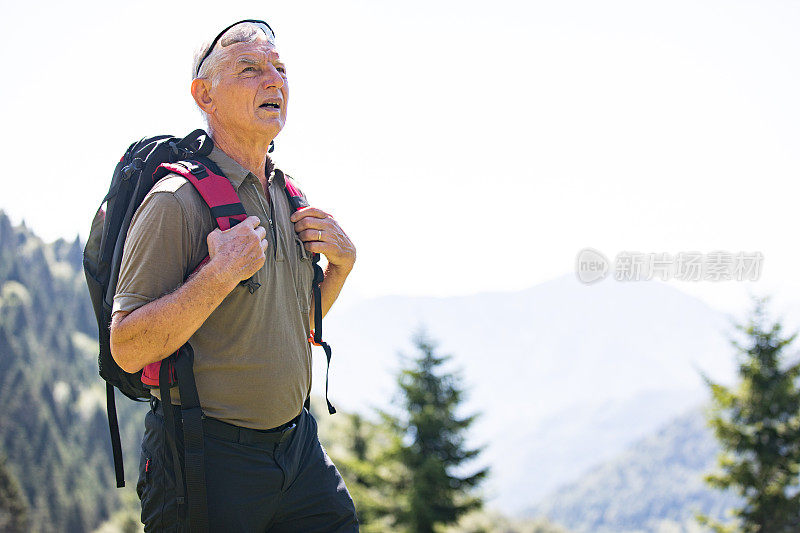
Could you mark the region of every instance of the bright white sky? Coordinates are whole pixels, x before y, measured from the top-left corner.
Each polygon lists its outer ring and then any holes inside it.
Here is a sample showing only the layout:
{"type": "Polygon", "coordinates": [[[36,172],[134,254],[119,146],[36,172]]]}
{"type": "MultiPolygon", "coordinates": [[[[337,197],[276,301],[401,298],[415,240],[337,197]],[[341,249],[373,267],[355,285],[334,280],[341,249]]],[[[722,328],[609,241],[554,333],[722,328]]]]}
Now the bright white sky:
{"type": "Polygon", "coordinates": [[[612,257],[619,252],[761,251],[765,257],[762,281],[752,288],[743,283],[683,283],[679,287],[724,310],[741,310],[749,293],[773,292],[786,307],[800,300],[799,249],[795,244],[800,132],[800,3],[787,1],[551,2],[391,1],[283,2],[192,2],[54,2],[1,1],[0,59],[4,72],[0,90],[1,208],[48,239],[86,235],[90,219],[107,188],[114,165],[128,144],[139,137],[163,133],[183,134],[203,125],[188,92],[192,49],[239,18],[264,18],[273,25],[291,84],[288,126],[277,140],[277,164],[298,179],[313,203],[332,212],[358,245],[359,259],[343,298],[349,300],[388,293],[445,295],[525,288],[573,270],[576,252],[589,245],[612,257]]]}

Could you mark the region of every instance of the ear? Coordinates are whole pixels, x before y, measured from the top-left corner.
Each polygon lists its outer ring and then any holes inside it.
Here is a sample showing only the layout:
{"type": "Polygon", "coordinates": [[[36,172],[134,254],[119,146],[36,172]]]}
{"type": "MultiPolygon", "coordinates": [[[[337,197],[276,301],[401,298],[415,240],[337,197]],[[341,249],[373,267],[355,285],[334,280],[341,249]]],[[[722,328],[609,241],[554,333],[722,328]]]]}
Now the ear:
{"type": "Polygon", "coordinates": [[[211,114],[215,108],[210,94],[211,83],[210,85],[210,80],[204,79],[194,79],[192,81],[190,90],[193,97],[198,106],[207,114],[211,114]]]}

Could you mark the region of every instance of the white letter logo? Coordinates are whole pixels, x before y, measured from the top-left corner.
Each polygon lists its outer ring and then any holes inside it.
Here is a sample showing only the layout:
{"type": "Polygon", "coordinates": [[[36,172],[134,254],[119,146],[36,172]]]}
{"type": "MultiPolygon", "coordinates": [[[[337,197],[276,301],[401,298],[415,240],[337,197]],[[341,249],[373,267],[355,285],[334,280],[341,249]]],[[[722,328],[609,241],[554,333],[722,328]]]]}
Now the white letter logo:
{"type": "Polygon", "coordinates": [[[576,273],[578,278],[582,283],[589,284],[599,281],[606,277],[609,270],[609,260],[600,252],[591,248],[585,248],[578,253],[576,261],[576,273]]]}

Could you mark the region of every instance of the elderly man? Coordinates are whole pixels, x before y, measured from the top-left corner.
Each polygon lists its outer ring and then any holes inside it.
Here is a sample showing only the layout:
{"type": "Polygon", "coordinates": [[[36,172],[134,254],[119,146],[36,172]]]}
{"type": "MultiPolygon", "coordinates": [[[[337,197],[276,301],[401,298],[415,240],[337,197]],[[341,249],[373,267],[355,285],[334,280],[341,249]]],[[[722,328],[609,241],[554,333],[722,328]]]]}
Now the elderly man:
{"type": "MultiPolygon", "coordinates": [[[[292,213],[283,190],[285,177],[274,170],[266,152],[285,124],[289,92],[286,68],[279,57],[271,28],[261,21],[246,21],[227,28],[196,55],[190,93],[205,116],[214,147],[209,157],[234,187],[249,217],[227,231],[216,229],[208,207],[188,180],[173,173],[157,183],[137,210],[126,240],[111,323],[111,351],[119,366],[130,373],[167,357],[188,342],[193,349],[196,387],[202,409],[207,519],[211,531],[358,531],[354,505],[338,472],[318,442],[316,422],[303,405],[311,390],[310,318],[313,314],[311,253],[325,254],[328,263],[321,286],[321,309],[323,314],[332,306],[353,266],[356,254],[352,242],[331,215],[311,206],[292,213]],[[252,277],[261,286],[253,292],[239,282],[252,277]],[[187,278],[207,255],[211,259],[187,278]]],[[[175,390],[169,406],[154,398],[145,422],[138,490],[142,505],[142,520],[147,531],[186,529],[186,518],[178,513],[180,495],[175,482],[185,471],[181,445],[170,447],[164,412],[171,408],[176,419],[180,417],[175,390]],[[173,458],[176,448],[180,455],[177,474],[173,458]]],[[[187,496],[191,505],[193,491],[190,485],[187,496]]]]}

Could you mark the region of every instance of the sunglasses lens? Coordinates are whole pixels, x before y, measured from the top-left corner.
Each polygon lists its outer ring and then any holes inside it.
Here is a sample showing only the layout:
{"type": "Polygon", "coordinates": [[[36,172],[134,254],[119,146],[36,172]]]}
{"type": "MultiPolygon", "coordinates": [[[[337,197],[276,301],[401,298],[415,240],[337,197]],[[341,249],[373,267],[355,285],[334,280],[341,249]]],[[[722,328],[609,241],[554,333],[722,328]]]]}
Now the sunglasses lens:
{"type": "Polygon", "coordinates": [[[255,24],[260,27],[264,32],[270,42],[274,42],[275,37],[274,33],[270,27],[265,23],[264,22],[260,22],[255,24]]]}
{"type": "Polygon", "coordinates": [[[234,29],[238,26],[242,24],[250,24],[255,26],[263,32],[270,43],[274,44],[275,39],[275,35],[273,31],[269,25],[265,21],[251,20],[245,20],[235,24],[227,28],[222,32],[218,35],[214,42],[215,45],[225,34],[234,29]]]}

